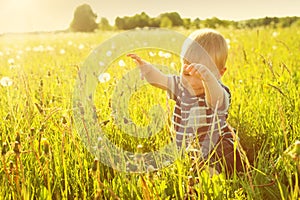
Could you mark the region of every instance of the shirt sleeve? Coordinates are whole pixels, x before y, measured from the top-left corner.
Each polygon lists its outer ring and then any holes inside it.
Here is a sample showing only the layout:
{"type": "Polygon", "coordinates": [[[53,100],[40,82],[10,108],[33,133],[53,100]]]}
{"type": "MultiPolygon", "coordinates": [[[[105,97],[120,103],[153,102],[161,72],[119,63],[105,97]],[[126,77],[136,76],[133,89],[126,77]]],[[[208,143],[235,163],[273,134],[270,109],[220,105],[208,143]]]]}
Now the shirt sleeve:
{"type": "Polygon", "coordinates": [[[221,85],[223,88],[224,93],[224,97],[222,105],[218,110],[218,113],[222,114],[223,113],[227,113],[229,109],[231,101],[231,95],[230,91],[228,87],[222,84],[221,85]]]}
{"type": "Polygon", "coordinates": [[[179,93],[179,88],[178,84],[180,83],[179,81],[179,77],[177,76],[171,75],[169,76],[168,77],[168,86],[167,93],[170,99],[177,101],[176,100],[179,93]]]}

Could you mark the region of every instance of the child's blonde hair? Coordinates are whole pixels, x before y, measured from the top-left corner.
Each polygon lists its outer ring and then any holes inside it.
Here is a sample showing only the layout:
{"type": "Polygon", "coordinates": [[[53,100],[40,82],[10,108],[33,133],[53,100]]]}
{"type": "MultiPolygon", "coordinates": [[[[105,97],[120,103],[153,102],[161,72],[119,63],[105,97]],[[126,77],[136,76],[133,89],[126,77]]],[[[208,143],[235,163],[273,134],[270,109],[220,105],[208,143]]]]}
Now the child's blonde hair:
{"type": "Polygon", "coordinates": [[[215,30],[205,28],[207,29],[203,29],[197,30],[191,33],[183,46],[182,52],[184,61],[191,63],[198,63],[210,66],[212,61],[219,71],[225,68],[226,63],[228,54],[228,48],[227,43],[224,37],[220,33],[215,30]],[[207,60],[209,56],[212,60],[207,60]]]}

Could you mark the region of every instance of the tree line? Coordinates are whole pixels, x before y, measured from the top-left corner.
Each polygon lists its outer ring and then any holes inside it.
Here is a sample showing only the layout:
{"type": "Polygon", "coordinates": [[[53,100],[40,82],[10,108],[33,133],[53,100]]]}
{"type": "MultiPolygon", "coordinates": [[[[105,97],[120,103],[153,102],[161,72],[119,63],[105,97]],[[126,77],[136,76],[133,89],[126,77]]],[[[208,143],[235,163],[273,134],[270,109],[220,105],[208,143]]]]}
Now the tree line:
{"type": "Polygon", "coordinates": [[[197,18],[193,20],[189,18],[182,18],[179,13],[175,12],[169,12],[163,13],[156,17],[151,17],[144,12],[132,16],[118,17],[115,19],[115,23],[112,26],[109,22],[107,18],[103,17],[97,23],[97,14],[92,10],[91,6],[87,4],[79,5],[75,10],[73,19],[70,25],[70,30],[78,32],[91,32],[97,30],[127,30],[136,28],[153,27],[157,28],[158,27],[164,28],[181,27],[188,29],[196,28],[196,29],[205,27],[210,28],[226,27],[241,28],[252,28],[269,26],[274,28],[279,27],[289,27],[293,25],[300,26],[300,17],[295,16],[293,17],[267,17],[256,19],[251,19],[238,21],[228,20],[222,20],[216,17],[204,19],[197,18]]]}

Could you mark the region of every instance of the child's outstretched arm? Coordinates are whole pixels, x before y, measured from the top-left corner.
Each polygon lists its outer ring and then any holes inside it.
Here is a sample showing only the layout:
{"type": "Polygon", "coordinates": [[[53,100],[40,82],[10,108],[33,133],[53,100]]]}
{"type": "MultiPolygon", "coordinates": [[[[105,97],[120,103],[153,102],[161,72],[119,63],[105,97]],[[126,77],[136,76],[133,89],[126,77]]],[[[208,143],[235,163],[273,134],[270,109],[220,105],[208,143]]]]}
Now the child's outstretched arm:
{"type": "Polygon", "coordinates": [[[154,66],[151,64],[143,60],[138,56],[135,54],[127,54],[127,56],[132,58],[137,64],[141,71],[141,74],[142,78],[146,78],[147,81],[152,85],[159,88],[166,90],[168,86],[168,76],[164,74],[154,66]]]}
{"type": "Polygon", "coordinates": [[[204,87],[205,93],[205,97],[208,104],[211,108],[216,109],[224,110],[228,105],[229,103],[225,101],[226,90],[222,87],[220,83],[212,72],[205,66],[201,64],[193,64],[195,63],[188,65],[185,69],[186,73],[190,73],[188,74],[193,75],[199,76],[202,80],[204,87]]]}

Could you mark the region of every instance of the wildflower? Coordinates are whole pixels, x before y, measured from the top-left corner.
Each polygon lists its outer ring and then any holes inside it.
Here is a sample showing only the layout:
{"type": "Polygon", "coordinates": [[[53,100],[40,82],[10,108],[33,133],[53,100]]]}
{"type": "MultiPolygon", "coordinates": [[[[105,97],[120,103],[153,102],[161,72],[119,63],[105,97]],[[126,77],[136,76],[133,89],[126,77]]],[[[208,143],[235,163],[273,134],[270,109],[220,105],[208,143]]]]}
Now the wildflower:
{"type": "Polygon", "coordinates": [[[16,153],[14,154],[20,154],[21,153],[20,150],[20,145],[18,141],[15,141],[14,149],[12,150],[16,153]]]}
{"type": "Polygon", "coordinates": [[[8,77],[2,77],[0,81],[0,84],[4,87],[8,87],[12,85],[13,83],[12,79],[11,79],[8,77]]]}
{"type": "Polygon", "coordinates": [[[96,159],[98,158],[94,159],[94,164],[93,162],[92,170],[93,172],[97,171],[98,165],[98,159],[96,159]]]}
{"type": "Polygon", "coordinates": [[[43,147],[44,152],[45,154],[49,154],[50,150],[49,143],[47,139],[48,138],[42,138],[41,140],[43,147]]]}
{"type": "Polygon", "coordinates": [[[2,146],[2,156],[4,156],[8,151],[8,146],[6,142],[4,142],[2,146]]]}
{"type": "Polygon", "coordinates": [[[20,133],[18,131],[17,134],[15,141],[19,143],[20,144],[21,144],[21,140],[20,133]]]}
{"type": "Polygon", "coordinates": [[[126,65],[127,64],[123,61],[125,60],[120,60],[118,63],[120,67],[125,67],[126,65]]]}
{"type": "Polygon", "coordinates": [[[110,79],[110,74],[108,73],[101,73],[98,77],[99,82],[102,83],[108,82],[110,79]]]}
{"type": "Polygon", "coordinates": [[[14,168],[14,164],[13,161],[10,160],[9,163],[11,173],[12,172],[14,168]]]}

